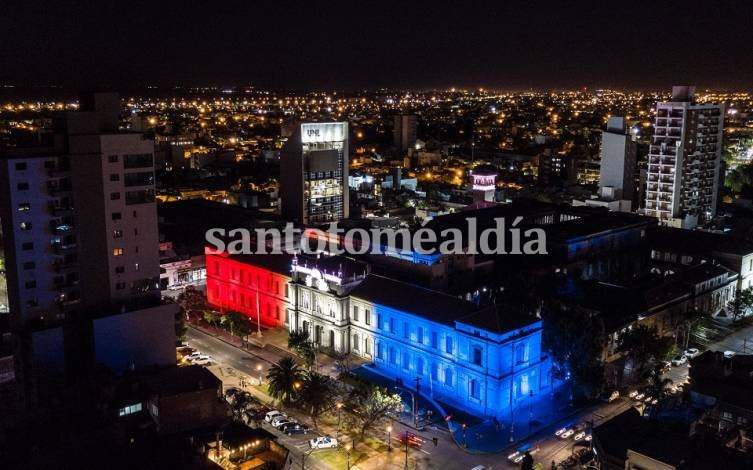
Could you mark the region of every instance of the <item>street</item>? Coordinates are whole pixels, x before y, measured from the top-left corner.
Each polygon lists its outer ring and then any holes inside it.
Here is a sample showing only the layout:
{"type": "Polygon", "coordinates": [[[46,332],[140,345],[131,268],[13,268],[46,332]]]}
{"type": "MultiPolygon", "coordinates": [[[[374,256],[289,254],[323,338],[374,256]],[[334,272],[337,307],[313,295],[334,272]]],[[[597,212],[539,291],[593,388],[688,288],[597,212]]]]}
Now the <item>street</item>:
{"type": "MultiPolygon", "coordinates": [[[[579,427],[587,431],[589,422],[596,426],[633,406],[635,402],[627,397],[621,397],[611,403],[600,403],[576,412],[570,417],[547,427],[502,454],[470,454],[458,445],[446,429],[426,427],[424,431],[417,431],[396,421],[392,423],[392,451],[379,453],[365,461],[352,464],[352,468],[373,469],[405,468],[405,449],[398,437],[401,432],[412,431],[426,442],[420,447],[408,447],[409,467],[448,470],[466,470],[482,464],[486,469],[499,468],[519,468],[519,464],[508,461],[507,456],[517,449],[531,449],[536,462],[541,462],[547,470],[551,462],[559,463],[571,455],[575,446],[572,436],[564,439],[555,436],[555,431],[563,427],[579,427]],[[436,447],[432,444],[433,436],[439,439],[436,447]]],[[[259,379],[258,365],[262,366],[261,374],[265,375],[269,366],[290,353],[277,348],[262,348],[252,347],[248,353],[213,336],[189,327],[187,342],[205,354],[211,355],[219,365],[231,367],[249,376],[253,384],[259,379]]],[[[750,352],[753,335],[753,324],[710,346],[714,350],[731,350],[739,353],[750,352]]],[[[281,441],[291,449],[295,462],[300,464],[301,454],[309,451],[308,440],[316,434],[285,436],[265,423],[264,427],[279,436],[281,441]]],[[[665,376],[677,383],[686,382],[688,374],[688,365],[672,367],[665,376]]],[[[314,451],[306,459],[306,468],[327,469],[326,463],[317,462],[316,454],[328,451],[314,451]]],[[[501,441],[509,440],[509,429],[496,430],[501,441]]],[[[387,435],[374,436],[386,442],[387,435]]]]}

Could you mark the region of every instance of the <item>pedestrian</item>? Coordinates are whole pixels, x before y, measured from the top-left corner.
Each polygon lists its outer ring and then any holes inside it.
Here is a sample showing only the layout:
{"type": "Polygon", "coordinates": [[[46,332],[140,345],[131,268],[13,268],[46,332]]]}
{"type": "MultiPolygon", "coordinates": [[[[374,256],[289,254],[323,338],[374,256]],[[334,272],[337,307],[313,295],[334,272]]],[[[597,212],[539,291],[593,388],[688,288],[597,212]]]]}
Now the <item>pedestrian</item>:
{"type": "Polygon", "coordinates": [[[551,464],[551,470],[556,470],[556,466],[555,461],[552,461],[551,464]]]}

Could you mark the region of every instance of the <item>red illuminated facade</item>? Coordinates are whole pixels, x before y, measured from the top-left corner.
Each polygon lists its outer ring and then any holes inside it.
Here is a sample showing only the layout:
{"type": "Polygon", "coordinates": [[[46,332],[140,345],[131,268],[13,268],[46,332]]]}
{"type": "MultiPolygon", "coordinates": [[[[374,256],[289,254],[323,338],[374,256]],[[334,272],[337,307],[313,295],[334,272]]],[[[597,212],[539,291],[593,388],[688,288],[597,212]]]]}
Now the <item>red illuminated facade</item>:
{"type": "Polygon", "coordinates": [[[207,281],[207,298],[209,303],[222,311],[238,311],[255,323],[258,315],[261,326],[269,328],[282,327],[286,325],[292,302],[290,286],[290,268],[292,260],[292,255],[230,255],[226,253],[216,254],[206,253],[207,281]]]}

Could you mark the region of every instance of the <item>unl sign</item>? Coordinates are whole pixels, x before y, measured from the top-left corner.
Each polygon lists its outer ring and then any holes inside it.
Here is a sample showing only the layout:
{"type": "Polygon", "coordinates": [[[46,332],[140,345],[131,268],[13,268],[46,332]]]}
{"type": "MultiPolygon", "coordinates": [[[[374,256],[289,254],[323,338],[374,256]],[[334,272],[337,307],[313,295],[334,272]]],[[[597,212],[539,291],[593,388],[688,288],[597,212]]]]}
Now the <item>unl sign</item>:
{"type": "Polygon", "coordinates": [[[347,123],[342,122],[328,123],[307,123],[301,124],[301,134],[303,143],[326,142],[342,142],[346,140],[348,131],[347,123]]]}

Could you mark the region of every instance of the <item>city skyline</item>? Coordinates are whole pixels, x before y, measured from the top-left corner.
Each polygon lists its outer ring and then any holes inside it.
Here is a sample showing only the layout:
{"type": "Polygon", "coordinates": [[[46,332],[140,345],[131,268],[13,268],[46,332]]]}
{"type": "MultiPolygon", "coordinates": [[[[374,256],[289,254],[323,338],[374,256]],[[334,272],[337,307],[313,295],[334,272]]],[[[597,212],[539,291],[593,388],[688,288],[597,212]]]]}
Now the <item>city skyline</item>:
{"type": "Polygon", "coordinates": [[[461,8],[447,2],[413,2],[409,5],[372,4],[364,6],[331,3],[324,7],[296,4],[252,5],[232,2],[210,8],[166,2],[91,9],[79,4],[28,2],[8,6],[9,14],[0,19],[0,61],[6,65],[0,75],[1,84],[126,89],[150,86],[251,85],[263,88],[320,89],[487,87],[497,89],[530,89],[599,87],[664,89],[668,82],[696,83],[702,88],[746,88],[753,74],[753,67],[739,38],[746,32],[744,4],[717,5],[712,12],[703,2],[684,2],[681,6],[644,4],[606,5],[594,3],[577,7],[546,2],[533,5],[477,5],[461,8]],[[666,42],[656,38],[656,31],[671,26],[671,37],[689,39],[666,42]]]}

